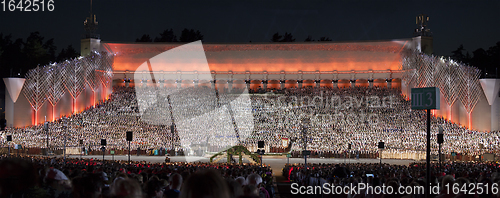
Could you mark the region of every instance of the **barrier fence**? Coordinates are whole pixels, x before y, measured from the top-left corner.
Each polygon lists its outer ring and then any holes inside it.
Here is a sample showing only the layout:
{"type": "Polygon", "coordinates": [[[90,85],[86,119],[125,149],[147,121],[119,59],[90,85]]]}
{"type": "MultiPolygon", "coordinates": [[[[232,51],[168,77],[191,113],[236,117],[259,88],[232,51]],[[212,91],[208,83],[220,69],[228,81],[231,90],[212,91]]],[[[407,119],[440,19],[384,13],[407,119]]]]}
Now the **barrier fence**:
{"type": "MultiPolygon", "coordinates": [[[[32,148],[14,149],[14,147],[10,147],[10,155],[48,155],[63,155],[65,149],[61,148],[52,148],[48,149],[48,154],[46,148],[32,148]]],[[[66,147],[66,155],[102,155],[103,151],[99,149],[91,149],[89,150],[86,146],[85,150],[81,147],[66,147]]],[[[169,150],[150,149],[146,150],[142,149],[140,150],[136,149],[130,151],[130,155],[153,156],[163,156],[171,152],[169,150]]],[[[111,155],[113,151],[113,155],[129,155],[129,150],[127,149],[105,149],[105,155],[111,155]]],[[[0,147],[0,155],[8,154],[8,147],[0,147]]],[[[177,156],[182,156],[183,152],[178,150],[176,153],[177,156]]]]}
{"type": "MultiPolygon", "coordinates": [[[[349,158],[353,159],[360,158],[365,158],[378,159],[380,153],[359,153],[355,151],[350,152],[350,156],[348,152],[315,152],[313,151],[309,157],[312,158],[349,158]]],[[[453,154],[442,154],[442,160],[445,161],[449,160],[452,161],[494,161],[499,159],[498,155],[490,153],[486,153],[480,156],[471,155],[459,153],[453,154]]],[[[382,151],[382,159],[392,159],[411,160],[422,161],[426,159],[426,153],[417,151],[382,151]]],[[[48,154],[46,148],[29,148],[15,149],[11,146],[9,154],[13,155],[63,155],[64,148],[54,148],[48,149],[48,154]]],[[[85,151],[80,147],[66,147],[66,155],[102,155],[103,151],[99,149],[89,149],[86,147],[85,151]]],[[[142,149],[141,150],[135,149],[130,151],[130,155],[151,156],[164,156],[170,154],[170,150],[166,150],[150,149],[146,150],[142,149]]],[[[105,155],[109,155],[113,152],[114,155],[128,155],[128,149],[109,149],[105,151],[105,155]]],[[[292,158],[299,158],[303,157],[299,151],[293,151],[290,153],[292,158]]],[[[0,147],[0,155],[8,154],[8,147],[0,147]]],[[[431,160],[438,161],[438,155],[432,155],[431,160]]],[[[184,155],[182,151],[177,151],[175,155],[180,156],[184,155]]]]}

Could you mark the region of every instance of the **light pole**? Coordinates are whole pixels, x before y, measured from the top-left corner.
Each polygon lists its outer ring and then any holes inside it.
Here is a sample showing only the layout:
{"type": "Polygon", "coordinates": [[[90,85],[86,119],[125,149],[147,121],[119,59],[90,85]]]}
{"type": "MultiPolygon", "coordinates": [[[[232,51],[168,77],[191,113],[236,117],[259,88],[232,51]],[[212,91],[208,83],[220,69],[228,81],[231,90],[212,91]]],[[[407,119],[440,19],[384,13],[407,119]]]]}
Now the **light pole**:
{"type": "Polygon", "coordinates": [[[7,135],[8,150],[8,156],[10,156],[10,143],[12,140],[12,135],[7,135]]]}
{"type": "Polygon", "coordinates": [[[263,160],[262,155],[264,155],[265,151],[264,141],[258,141],[258,148],[256,152],[256,153],[260,155],[260,156],[261,168],[262,166],[262,162],[263,160]]]}
{"type": "Polygon", "coordinates": [[[171,141],[171,145],[170,156],[174,156],[175,155],[174,144],[174,136],[175,130],[175,126],[172,122],[171,128],[170,126],[171,132],[171,137],[172,137],[171,141]]]}
{"type": "Polygon", "coordinates": [[[308,124],[310,120],[306,118],[305,117],[302,121],[303,125],[302,133],[303,143],[303,152],[305,169],[307,170],[307,155],[309,152],[307,150],[307,126],[308,128],[307,124],[308,124]]]}
{"type": "Polygon", "coordinates": [[[382,151],[384,150],[385,146],[385,145],[383,141],[380,141],[378,145],[378,147],[380,151],[379,153],[380,165],[382,165],[382,151]]]}
{"type": "Polygon", "coordinates": [[[443,131],[444,131],[442,127],[443,126],[439,126],[439,133],[437,135],[437,142],[439,147],[438,148],[439,165],[439,169],[440,171],[442,170],[441,155],[441,145],[444,141],[444,136],[443,131]]]}
{"type": "Polygon", "coordinates": [[[349,157],[348,155],[349,161],[350,164],[350,156],[351,152],[350,154],[351,147],[351,143],[349,143],[348,146],[348,151],[349,157]]]}
{"type": "Polygon", "coordinates": [[[128,160],[129,165],[130,163],[130,159],[131,151],[130,144],[133,138],[133,132],[131,131],[127,131],[126,134],[126,139],[128,142],[128,147],[129,145],[128,149],[129,151],[128,160]]]}
{"type": "Polygon", "coordinates": [[[79,141],[80,147],[82,147],[82,151],[80,153],[80,159],[82,159],[83,152],[85,152],[84,149],[85,151],[85,147],[83,145],[83,141],[81,138],[79,141]]]}
{"type": "Polygon", "coordinates": [[[256,153],[260,155],[260,163],[262,168],[262,164],[263,158],[261,157],[265,154],[265,150],[263,148],[262,150],[258,149],[256,153]]]}
{"type": "Polygon", "coordinates": [[[479,153],[479,157],[481,163],[482,161],[482,151],[484,147],[484,144],[480,143],[479,146],[479,151],[480,149],[479,153]]]}
{"type": "Polygon", "coordinates": [[[48,122],[45,122],[44,125],[44,130],[46,133],[46,145],[47,143],[46,148],[46,154],[48,157],[49,153],[49,137],[48,126],[48,122]]]}
{"type": "Polygon", "coordinates": [[[67,121],[66,119],[64,124],[65,125],[63,125],[65,129],[64,140],[63,150],[64,160],[64,164],[66,161],[66,137],[68,129],[68,126],[67,121]]]}
{"type": "Polygon", "coordinates": [[[103,157],[103,165],[104,163],[105,157],[105,153],[106,149],[105,146],[107,145],[106,140],[107,139],[101,139],[101,144],[102,148],[101,146],[103,157]]]}

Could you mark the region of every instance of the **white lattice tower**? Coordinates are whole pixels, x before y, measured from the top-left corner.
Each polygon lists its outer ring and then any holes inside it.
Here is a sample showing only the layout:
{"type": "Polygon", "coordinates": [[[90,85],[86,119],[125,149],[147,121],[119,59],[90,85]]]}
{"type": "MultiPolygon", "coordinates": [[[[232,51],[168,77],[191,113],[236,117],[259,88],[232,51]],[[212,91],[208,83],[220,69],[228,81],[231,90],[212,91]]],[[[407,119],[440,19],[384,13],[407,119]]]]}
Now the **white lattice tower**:
{"type": "Polygon", "coordinates": [[[433,79],[434,69],[432,59],[433,58],[429,56],[424,54],[420,54],[417,63],[418,66],[417,71],[419,76],[418,77],[418,87],[422,88],[423,87],[433,87],[434,84],[433,79]]]}
{"type": "Polygon", "coordinates": [[[84,65],[85,75],[84,74],[86,83],[93,92],[95,92],[99,86],[99,82],[96,71],[101,63],[101,61],[100,56],[95,53],[91,53],[90,55],[82,59],[83,65],[84,65]]]}
{"type": "Polygon", "coordinates": [[[430,66],[430,62],[428,56],[424,54],[421,54],[420,57],[421,57],[420,61],[419,74],[419,87],[430,87],[432,83],[431,84],[432,75],[431,71],[429,67],[430,66]]]}
{"type": "Polygon", "coordinates": [[[433,76],[432,74],[433,87],[439,87],[439,83],[441,82],[442,76],[443,75],[440,75],[443,71],[445,67],[445,64],[436,57],[432,55],[433,76]]]}
{"type": "Polygon", "coordinates": [[[465,66],[461,66],[460,72],[459,73],[461,78],[461,82],[459,83],[461,87],[461,90],[460,99],[468,113],[471,113],[473,109],[477,103],[479,99],[481,88],[479,82],[480,70],[477,69],[472,67],[465,66]]]}
{"type": "Polygon", "coordinates": [[[402,56],[402,61],[401,68],[404,72],[403,74],[403,78],[407,87],[414,87],[417,83],[418,76],[416,64],[417,60],[417,56],[418,54],[412,51],[406,50],[408,51],[403,51],[402,56]]]}
{"type": "Polygon", "coordinates": [[[480,72],[477,68],[466,66],[461,66],[459,73],[461,92],[459,95],[460,96],[460,100],[464,106],[468,114],[469,120],[469,130],[471,127],[471,113],[478,101],[481,93],[481,87],[479,81],[480,72]]]}
{"type": "Polygon", "coordinates": [[[26,80],[22,90],[23,94],[27,99],[31,106],[35,112],[35,123],[37,123],[37,111],[41,108],[43,104],[46,100],[46,92],[45,94],[46,89],[44,89],[42,80],[40,79],[43,79],[43,68],[37,67],[36,68],[29,70],[25,76],[26,80]]]}
{"type": "Polygon", "coordinates": [[[448,112],[447,119],[452,120],[452,108],[451,108],[457,99],[459,90],[457,87],[456,78],[454,75],[456,69],[453,64],[446,60],[442,58],[435,58],[436,71],[435,80],[435,86],[439,88],[440,92],[443,96],[444,101],[450,108],[448,112]]]}
{"type": "Polygon", "coordinates": [[[101,64],[99,66],[98,64],[99,70],[99,79],[104,86],[107,87],[108,87],[109,83],[111,80],[113,76],[113,66],[114,56],[111,54],[107,54],[109,53],[102,52],[100,55],[101,60],[101,64]]]}
{"type": "Polygon", "coordinates": [[[450,77],[449,74],[449,70],[448,66],[445,61],[441,58],[440,57],[439,62],[436,63],[440,66],[437,67],[439,68],[436,72],[435,81],[436,79],[436,87],[438,87],[441,93],[445,97],[443,97],[446,103],[449,105],[449,95],[447,90],[449,89],[449,84],[446,83],[448,78],[450,77]]]}
{"type": "Polygon", "coordinates": [[[65,94],[64,79],[61,77],[64,76],[61,72],[62,66],[61,68],[59,63],[55,65],[49,66],[44,67],[44,74],[43,79],[44,83],[43,83],[46,90],[46,93],[47,101],[51,104],[52,108],[52,120],[54,120],[55,119],[54,114],[55,106],[65,94]]]}
{"type": "Polygon", "coordinates": [[[402,67],[405,72],[404,78],[406,78],[407,84],[413,88],[416,88],[423,87],[426,81],[425,79],[425,75],[423,71],[425,71],[424,56],[424,55],[419,53],[415,51],[411,51],[410,53],[406,54],[404,64],[402,67]]]}
{"type": "Polygon", "coordinates": [[[448,66],[449,68],[448,77],[446,80],[447,85],[448,83],[449,95],[449,103],[450,107],[454,105],[454,104],[458,99],[460,94],[460,90],[459,79],[457,78],[459,69],[459,66],[456,64],[452,64],[448,66]]]}
{"type": "Polygon", "coordinates": [[[83,66],[82,61],[76,59],[72,61],[68,61],[63,64],[64,78],[64,85],[72,97],[73,99],[73,112],[75,112],[76,100],[76,99],[83,91],[85,87],[85,81],[84,76],[85,74],[83,66]]]}
{"type": "MultiPolygon", "coordinates": [[[[414,51],[406,51],[402,53],[401,69],[404,71],[403,78],[408,87],[438,87],[443,95],[446,102],[450,107],[459,99],[460,99],[469,115],[469,128],[470,126],[470,114],[478,102],[481,93],[481,89],[479,81],[480,71],[476,68],[464,65],[456,62],[450,59],[446,60],[432,56],[425,55],[414,51]]],[[[451,119],[451,110],[450,112],[449,119],[451,119]]]]}

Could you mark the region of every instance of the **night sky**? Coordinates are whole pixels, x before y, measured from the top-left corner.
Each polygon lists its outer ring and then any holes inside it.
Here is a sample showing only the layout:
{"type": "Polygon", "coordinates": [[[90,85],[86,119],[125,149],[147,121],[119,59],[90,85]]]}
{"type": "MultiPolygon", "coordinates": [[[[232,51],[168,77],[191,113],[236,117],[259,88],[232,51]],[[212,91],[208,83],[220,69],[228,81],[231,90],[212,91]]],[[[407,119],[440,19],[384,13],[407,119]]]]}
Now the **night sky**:
{"type": "MultiPolygon", "coordinates": [[[[291,32],[296,41],[303,41],[309,34],[316,40],[325,35],[336,41],[384,40],[410,38],[415,28],[415,16],[422,13],[427,14],[430,18],[429,27],[434,35],[434,50],[436,55],[448,55],[461,44],[470,52],[481,47],[486,49],[500,40],[500,0],[485,1],[481,0],[419,1],[398,0],[394,1],[366,0],[320,1],[311,0],[305,1],[252,1],[236,0],[226,1],[192,0],[177,1],[165,0],[94,0],[93,9],[99,23],[98,31],[103,42],[132,42],[144,34],[150,34],[153,39],[163,30],[172,28],[178,38],[183,28],[200,30],[204,37],[204,42],[268,42],[274,33],[291,32]]],[[[79,51],[81,37],[84,32],[82,23],[89,14],[90,6],[89,0],[55,0],[55,11],[22,12],[0,11],[0,32],[4,34],[12,34],[14,38],[26,38],[30,32],[38,31],[46,38],[54,38],[59,51],[71,43],[79,51]]]]}

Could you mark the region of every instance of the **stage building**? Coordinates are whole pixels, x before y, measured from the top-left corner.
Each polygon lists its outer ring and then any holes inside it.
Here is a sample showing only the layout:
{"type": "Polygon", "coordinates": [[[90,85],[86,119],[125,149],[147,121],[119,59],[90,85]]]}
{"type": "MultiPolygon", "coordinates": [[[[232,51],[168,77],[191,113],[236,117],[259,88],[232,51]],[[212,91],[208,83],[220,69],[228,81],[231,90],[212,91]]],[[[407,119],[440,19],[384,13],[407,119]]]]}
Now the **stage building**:
{"type": "MultiPolygon", "coordinates": [[[[209,68],[201,71],[188,63],[154,66],[164,69],[152,71],[156,74],[161,74],[161,79],[157,79],[162,87],[189,87],[206,86],[221,90],[229,90],[239,88],[272,90],[288,88],[319,87],[344,88],[349,87],[381,87],[399,89],[408,99],[411,87],[418,87],[423,85],[406,82],[409,78],[404,67],[408,52],[432,54],[432,36],[423,24],[419,24],[423,29],[418,29],[414,38],[380,41],[332,42],[255,43],[202,43],[209,68]],[[198,75],[211,74],[212,80],[199,80],[198,75]]],[[[93,55],[92,51],[102,52],[106,56],[112,56],[112,75],[108,81],[102,80],[96,85],[88,82],[87,78],[83,78],[84,89],[75,98],[68,87],[58,103],[52,106],[49,102],[42,103],[36,112],[29,100],[29,94],[19,94],[21,88],[6,83],[8,92],[6,92],[6,119],[9,127],[20,127],[43,123],[45,119],[51,121],[65,115],[79,112],[101,100],[105,100],[112,90],[112,86],[129,86],[133,87],[134,83],[145,83],[151,86],[153,81],[134,82],[134,74],[149,75],[150,71],[137,71],[138,67],[157,55],[180,46],[186,43],[112,43],[101,41],[99,37],[91,35],[82,41],[82,56],[93,55]],[[16,92],[18,97],[16,102],[16,92]]],[[[491,131],[500,130],[500,79],[476,79],[479,90],[470,105],[456,98],[449,106],[449,94],[441,92],[441,108],[432,112],[436,116],[441,116],[463,126],[480,131],[491,131]]],[[[81,67],[89,67],[89,62],[80,64],[81,67]]],[[[463,83],[458,80],[452,83],[463,83]]]]}

